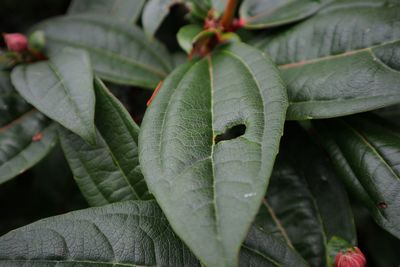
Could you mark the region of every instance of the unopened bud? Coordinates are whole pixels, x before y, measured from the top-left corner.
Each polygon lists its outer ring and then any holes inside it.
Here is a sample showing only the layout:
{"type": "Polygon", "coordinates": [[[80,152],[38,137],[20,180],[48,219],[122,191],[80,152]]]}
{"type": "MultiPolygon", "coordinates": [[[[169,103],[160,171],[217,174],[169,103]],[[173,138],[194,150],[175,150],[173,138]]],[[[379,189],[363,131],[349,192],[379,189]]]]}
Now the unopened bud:
{"type": "Polygon", "coordinates": [[[366,265],[366,259],[364,255],[360,250],[359,248],[355,247],[354,248],[350,248],[345,250],[344,252],[340,251],[337,255],[335,259],[335,267],[365,267],[366,265]]]}
{"type": "Polygon", "coordinates": [[[29,37],[29,48],[37,51],[41,51],[44,49],[45,45],[45,36],[43,31],[34,31],[29,37]]]}
{"type": "Polygon", "coordinates": [[[27,50],[28,48],[28,41],[26,36],[20,33],[16,33],[8,34],[4,33],[3,35],[4,39],[5,42],[9,51],[16,52],[22,52],[27,50]]]}

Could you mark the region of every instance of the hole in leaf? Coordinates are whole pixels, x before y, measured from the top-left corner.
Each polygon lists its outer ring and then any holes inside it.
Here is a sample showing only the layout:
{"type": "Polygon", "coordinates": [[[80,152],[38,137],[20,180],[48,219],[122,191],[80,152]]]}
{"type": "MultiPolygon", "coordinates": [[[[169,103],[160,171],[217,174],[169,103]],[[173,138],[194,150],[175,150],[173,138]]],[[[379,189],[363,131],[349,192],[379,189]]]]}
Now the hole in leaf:
{"type": "Polygon", "coordinates": [[[243,124],[239,124],[241,125],[238,125],[231,127],[224,132],[224,133],[219,135],[215,137],[215,144],[220,143],[218,142],[224,141],[231,140],[241,136],[244,135],[244,134],[246,130],[246,126],[243,124]]]}

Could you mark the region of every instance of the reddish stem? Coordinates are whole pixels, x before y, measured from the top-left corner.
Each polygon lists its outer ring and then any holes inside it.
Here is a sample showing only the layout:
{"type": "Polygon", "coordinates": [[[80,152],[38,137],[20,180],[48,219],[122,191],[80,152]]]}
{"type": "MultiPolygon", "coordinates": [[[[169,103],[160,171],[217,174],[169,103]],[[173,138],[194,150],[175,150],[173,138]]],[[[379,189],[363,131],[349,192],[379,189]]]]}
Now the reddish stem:
{"type": "Polygon", "coordinates": [[[221,25],[222,25],[224,29],[228,29],[231,25],[235,15],[237,0],[228,0],[227,4],[225,8],[224,13],[221,19],[221,25]]]}

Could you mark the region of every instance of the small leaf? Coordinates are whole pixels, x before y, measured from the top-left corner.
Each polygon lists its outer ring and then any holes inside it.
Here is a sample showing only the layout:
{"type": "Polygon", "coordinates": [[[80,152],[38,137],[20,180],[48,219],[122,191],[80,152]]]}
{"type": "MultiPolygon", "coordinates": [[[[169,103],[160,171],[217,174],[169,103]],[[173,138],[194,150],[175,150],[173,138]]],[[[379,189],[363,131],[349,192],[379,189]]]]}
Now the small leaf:
{"type": "Polygon", "coordinates": [[[139,138],[139,155],[143,173],[150,190],[155,196],[174,230],[200,259],[205,264],[210,267],[232,266],[237,264],[237,257],[240,246],[256,214],[267,185],[281,137],[287,103],[285,88],[273,63],[256,49],[240,43],[235,43],[224,47],[202,60],[186,64],[180,67],[167,78],[145,115],[139,138]]]}
{"type": "Polygon", "coordinates": [[[94,70],[99,77],[105,80],[121,84],[140,86],[153,89],[161,79],[165,77],[172,67],[171,59],[166,50],[161,44],[156,41],[149,41],[144,34],[141,29],[134,25],[128,25],[112,18],[108,18],[98,15],[76,15],[53,18],[46,21],[36,26],[35,29],[40,29],[44,31],[46,35],[47,45],[46,47],[48,51],[56,53],[61,49],[65,47],[70,47],[84,49],[89,53],[94,70]]]}
{"type": "Polygon", "coordinates": [[[96,146],[89,146],[78,136],[65,130],[60,133],[61,143],[68,162],[72,170],[74,177],[81,191],[91,206],[99,206],[107,204],[126,200],[147,199],[151,197],[148,192],[143,176],[140,171],[137,147],[137,141],[139,129],[121,103],[109,92],[101,81],[96,79],[95,84],[95,88],[97,100],[96,107],[97,142],[96,146]]]}
{"type": "Polygon", "coordinates": [[[256,29],[273,27],[288,24],[311,16],[323,7],[323,3],[329,3],[329,0],[325,0],[320,2],[315,0],[286,0],[282,1],[266,0],[244,0],[240,8],[240,16],[246,20],[246,28],[256,29]]]}
{"type": "Polygon", "coordinates": [[[186,25],[180,29],[177,35],[177,39],[179,44],[184,51],[188,54],[190,53],[193,48],[193,40],[199,33],[203,31],[203,28],[197,25],[186,25]]]}
{"type": "Polygon", "coordinates": [[[356,241],[356,233],[352,213],[346,192],[322,151],[298,127],[286,127],[285,134],[270,183],[263,205],[255,221],[255,225],[296,249],[307,261],[312,266],[318,267],[327,266],[330,260],[327,256],[328,248],[328,241],[335,236],[339,237],[354,245],[356,241]]]}
{"type": "Polygon", "coordinates": [[[395,26],[400,22],[400,5],[383,5],[379,0],[373,5],[367,1],[350,8],[344,2],[333,5],[314,17],[289,29],[263,41],[259,46],[265,51],[269,53],[280,66],[284,80],[287,82],[290,105],[288,112],[288,119],[297,120],[334,117],[363,112],[395,104],[400,102],[400,65],[398,64],[400,56],[400,28],[395,26]]]}
{"type": "Polygon", "coordinates": [[[313,124],[316,128],[319,134],[323,137],[322,142],[330,156],[335,167],[339,175],[352,194],[357,198],[367,207],[377,223],[382,227],[398,238],[400,238],[400,190],[400,170],[399,166],[400,152],[400,135],[398,131],[393,131],[393,129],[383,121],[373,117],[354,117],[322,121],[317,121],[313,124]]]}
{"type": "Polygon", "coordinates": [[[31,104],[47,116],[56,121],[66,128],[74,132],[91,144],[95,143],[94,115],[95,103],[95,97],[93,89],[93,76],[89,59],[87,55],[84,51],[78,50],[66,49],[48,60],[32,64],[20,65],[13,69],[11,76],[13,84],[18,92],[31,104]]]}
{"type": "Polygon", "coordinates": [[[17,117],[12,121],[0,128],[0,184],[5,182],[19,175],[36,164],[46,156],[50,152],[57,142],[56,125],[50,123],[48,119],[38,111],[32,109],[19,117],[17,117]]]}
{"type": "Polygon", "coordinates": [[[167,221],[155,201],[127,201],[106,206],[77,211],[42,220],[10,232],[0,238],[0,266],[7,266],[122,266],[199,266],[197,259],[192,255],[187,247],[180,241],[169,227],[167,221]]]}
{"type": "Polygon", "coordinates": [[[143,7],[145,0],[73,0],[70,5],[68,11],[69,14],[90,13],[106,15],[110,15],[116,18],[124,20],[131,23],[135,23],[139,16],[143,7]]]}
{"type": "Polygon", "coordinates": [[[181,0],[149,0],[146,4],[143,11],[142,18],[142,22],[145,33],[149,36],[154,36],[157,30],[160,26],[163,21],[167,16],[169,14],[170,10],[173,5],[181,2],[181,0]]]}

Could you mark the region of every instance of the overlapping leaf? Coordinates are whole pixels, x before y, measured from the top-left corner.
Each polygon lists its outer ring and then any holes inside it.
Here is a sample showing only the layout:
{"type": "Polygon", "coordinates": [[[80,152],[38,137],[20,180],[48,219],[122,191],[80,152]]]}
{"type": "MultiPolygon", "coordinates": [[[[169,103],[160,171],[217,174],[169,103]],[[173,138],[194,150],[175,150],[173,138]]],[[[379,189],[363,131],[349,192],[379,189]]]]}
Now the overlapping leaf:
{"type": "Polygon", "coordinates": [[[95,99],[93,88],[93,76],[89,59],[87,55],[84,51],[66,49],[49,60],[31,64],[20,65],[13,69],[11,77],[13,84],[19,93],[31,104],[47,116],[79,135],[91,144],[95,143],[94,119],[95,99]]]}
{"type": "Polygon", "coordinates": [[[305,18],[315,13],[326,4],[330,0],[283,0],[279,1],[271,0],[244,0],[240,8],[240,14],[242,18],[246,20],[246,28],[264,28],[278,26],[294,22],[305,18]]]}
{"type": "Polygon", "coordinates": [[[269,53],[278,64],[283,72],[283,78],[287,82],[290,105],[288,112],[288,119],[300,120],[305,119],[334,117],[366,111],[394,104],[400,102],[400,29],[400,6],[395,4],[385,6],[383,1],[378,1],[374,4],[360,1],[357,6],[350,0],[349,6],[342,1],[331,5],[312,18],[272,37],[267,39],[259,44],[260,48],[269,53]]]}
{"type": "Polygon", "coordinates": [[[143,28],[147,35],[152,36],[156,33],[157,30],[160,26],[163,21],[169,13],[172,6],[177,3],[182,2],[181,0],[149,0],[146,4],[143,11],[142,20],[143,28]]]}
{"type": "Polygon", "coordinates": [[[36,26],[35,29],[39,29],[44,31],[46,36],[46,47],[48,51],[57,53],[63,47],[70,47],[84,49],[89,53],[92,64],[96,74],[103,79],[117,83],[140,86],[153,89],[157,85],[160,80],[164,78],[171,69],[171,60],[165,48],[155,40],[149,41],[144,34],[141,29],[134,25],[128,25],[112,18],[106,18],[100,15],[77,15],[73,16],[67,16],[50,19],[36,26]]]}
{"type": "Polygon", "coordinates": [[[378,224],[398,238],[400,238],[400,137],[399,130],[395,131],[383,121],[374,118],[354,117],[349,118],[330,120],[314,123],[330,156],[337,171],[352,193],[356,197],[367,207],[378,224]]]}
{"type": "Polygon", "coordinates": [[[10,76],[9,72],[0,72],[0,184],[22,173],[34,165],[47,155],[56,143],[56,138],[54,126],[50,124],[50,121],[37,111],[34,110],[27,102],[22,99],[11,85],[10,76]]]}
{"type": "Polygon", "coordinates": [[[278,148],[284,120],[287,102],[285,88],[273,63],[257,50],[243,44],[237,43],[222,48],[210,56],[199,61],[183,65],[167,78],[145,115],[139,139],[141,166],[150,190],[155,196],[175,231],[201,260],[208,266],[230,266],[236,264],[239,248],[257,211],[266,188],[278,148]],[[232,139],[223,140],[228,133],[238,128],[246,128],[243,135],[232,139]]]}
{"type": "Polygon", "coordinates": [[[328,266],[327,249],[328,241],[335,236],[346,240],[354,245],[356,241],[356,234],[352,214],[346,192],[334,172],[327,159],[318,147],[308,139],[297,126],[285,136],[283,147],[276,163],[269,187],[261,209],[255,222],[260,227],[266,232],[293,247],[313,266],[328,266]]]}
{"type": "Polygon", "coordinates": [[[98,78],[95,83],[95,88],[97,100],[96,111],[97,141],[96,146],[87,145],[79,136],[65,130],[60,133],[62,146],[77,183],[90,205],[95,206],[99,206],[120,201],[127,200],[146,199],[150,197],[143,177],[140,170],[138,157],[137,144],[137,140],[139,128],[133,121],[129,114],[119,102],[105,87],[98,78]]]}
{"type": "Polygon", "coordinates": [[[73,0],[70,5],[68,12],[69,14],[90,13],[108,15],[114,16],[116,18],[121,19],[125,21],[133,23],[137,20],[140,15],[143,6],[146,0],[73,0]]]}
{"type": "Polygon", "coordinates": [[[167,221],[154,201],[129,201],[101,207],[72,212],[67,214],[43,220],[10,232],[0,238],[0,266],[119,266],[199,266],[197,259],[191,254],[189,250],[176,236],[170,228],[167,221]]]}

